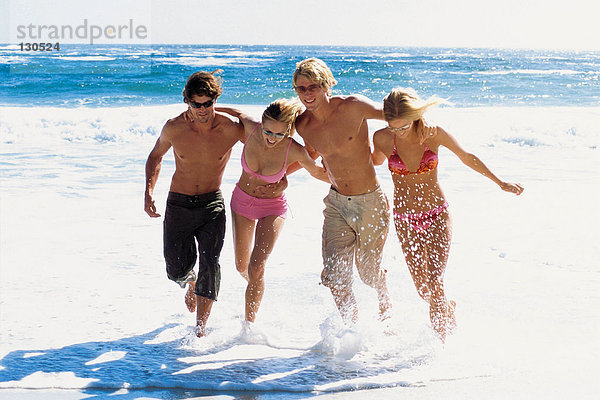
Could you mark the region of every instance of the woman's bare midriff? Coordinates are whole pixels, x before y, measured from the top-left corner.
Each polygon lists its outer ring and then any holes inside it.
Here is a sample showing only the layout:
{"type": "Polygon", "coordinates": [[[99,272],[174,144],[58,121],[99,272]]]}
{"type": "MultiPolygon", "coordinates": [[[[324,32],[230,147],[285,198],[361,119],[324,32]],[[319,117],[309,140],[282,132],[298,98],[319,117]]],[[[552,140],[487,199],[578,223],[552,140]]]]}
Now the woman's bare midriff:
{"type": "Polygon", "coordinates": [[[393,175],[394,189],[394,211],[401,213],[417,213],[427,211],[442,205],[446,200],[437,178],[437,169],[425,174],[413,174],[402,177],[393,175]]]}
{"type": "Polygon", "coordinates": [[[285,175],[278,183],[269,184],[261,180],[251,176],[244,171],[237,184],[240,188],[243,191],[249,195],[258,198],[276,198],[281,196],[289,184],[285,175]]]}

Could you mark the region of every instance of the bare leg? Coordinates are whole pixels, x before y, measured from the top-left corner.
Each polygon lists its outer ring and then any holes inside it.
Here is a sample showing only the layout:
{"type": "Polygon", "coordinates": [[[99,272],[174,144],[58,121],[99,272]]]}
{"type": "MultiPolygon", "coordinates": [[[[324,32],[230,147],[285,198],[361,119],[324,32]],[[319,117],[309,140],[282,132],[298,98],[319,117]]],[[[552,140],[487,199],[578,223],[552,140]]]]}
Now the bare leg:
{"type": "Polygon", "coordinates": [[[192,313],[197,310],[196,309],[196,296],[194,292],[195,286],[195,282],[189,282],[188,285],[188,290],[186,291],[185,298],[185,303],[190,313],[192,313]]]}
{"type": "MultiPolygon", "coordinates": [[[[379,240],[373,243],[372,239],[368,239],[368,243],[372,245],[365,248],[361,247],[359,242],[355,251],[355,258],[357,270],[362,281],[366,284],[375,289],[377,293],[379,305],[379,319],[382,320],[389,318],[389,313],[392,307],[387,287],[385,271],[381,267],[381,256],[385,240],[379,240]]],[[[377,234],[381,236],[387,237],[387,229],[385,229],[386,235],[377,234]]]]}
{"type": "Polygon", "coordinates": [[[255,243],[248,267],[248,275],[249,279],[246,291],[245,318],[247,321],[254,322],[263,297],[265,287],[264,274],[266,262],[283,227],[285,219],[277,216],[267,216],[259,220],[256,228],[255,243]]]}
{"type": "Polygon", "coordinates": [[[196,334],[198,337],[202,337],[206,335],[206,325],[211,311],[212,305],[214,301],[204,297],[200,296],[196,296],[197,304],[196,330],[196,334]]]}
{"type": "Polygon", "coordinates": [[[338,286],[330,288],[336,305],[345,323],[356,323],[358,319],[358,309],[355,297],[351,286],[345,287],[336,287],[338,286]]]}
{"type": "Polygon", "coordinates": [[[425,232],[418,232],[412,229],[407,222],[397,221],[396,224],[398,237],[401,243],[406,262],[418,293],[430,306],[430,318],[433,328],[440,337],[444,341],[448,333],[456,324],[454,314],[455,302],[447,300],[445,293],[443,281],[451,240],[451,224],[449,214],[446,212],[437,218],[433,225],[425,232]]]}
{"type": "Polygon", "coordinates": [[[382,284],[376,288],[379,302],[379,319],[382,321],[386,320],[390,318],[391,302],[390,300],[386,281],[384,280],[382,284]]]}
{"type": "Polygon", "coordinates": [[[248,282],[248,266],[250,262],[252,241],[254,236],[254,232],[256,221],[244,217],[232,211],[232,222],[233,230],[234,248],[236,268],[242,277],[248,282]]]}
{"type": "Polygon", "coordinates": [[[422,238],[409,227],[407,223],[397,223],[397,235],[401,244],[406,263],[413,280],[415,286],[420,297],[429,302],[430,297],[429,278],[427,273],[426,248],[422,242],[422,238]]]}
{"type": "Polygon", "coordinates": [[[439,216],[429,230],[427,235],[429,287],[431,295],[430,300],[430,317],[432,325],[443,341],[449,332],[456,324],[454,314],[455,302],[449,302],[446,298],[443,281],[445,269],[447,264],[451,239],[451,224],[449,214],[446,212],[439,216]]]}

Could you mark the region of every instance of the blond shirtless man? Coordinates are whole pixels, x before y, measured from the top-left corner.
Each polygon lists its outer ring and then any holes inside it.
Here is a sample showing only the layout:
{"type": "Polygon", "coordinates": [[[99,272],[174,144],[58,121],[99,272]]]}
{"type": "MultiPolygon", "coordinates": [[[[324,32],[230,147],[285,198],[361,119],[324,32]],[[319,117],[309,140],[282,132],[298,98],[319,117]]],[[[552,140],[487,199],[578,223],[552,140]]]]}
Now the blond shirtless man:
{"type": "Polygon", "coordinates": [[[188,285],[185,301],[190,312],[197,311],[196,333],[200,338],[206,334],[206,326],[213,302],[217,300],[220,284],[220,272],[219,257],[224,242],[225,226],[225,207],[220,187],[225,168],[231,154],[232,147],[245,136],[243,126],[223,114],[215,112],[214,103],[222,92],[220,79],[212,73],[201,71],[189,76],[183,92],[184,101],[190,106],[187,111],[167,121],[146,163],[145,211],[152,218],[160,217],[156,210],[153,191],[160,172],[163,157],[172,146],[174,152],[176,169],[171,181],[164,221],[164,254],[168,278],[174,281],[184,288],[188,285]],[[194,269],[198,253],[200,254],[199,271],[197,278],[194,269]]]}
{"type": "Polygon", "coordinates": [[[324,201],[325,205],[322,239],[322,251],[324,267],[321,277],[322,283],[330,289],[337,307],[345,322],[357,322],[358,310],[352,287],[353,264],[355,264],[362,281],[378,292],[380,318],[385,319],[391,306],[386,283],[385,271],[381,267],[382,250],[387,237],[389,224],[389,203],[378,183],[372,160],[366,119],[383,119],[382,108],[362,96],[331,96],[331,88],[337,83],[328,67],[322,60],[311,58],[299,62],[293,76],[293,84],[298,96],[306,108],[296,122],[296,130],[302,137],[309,152],[314,158],[321,156],[332,186],[324,201]]]}

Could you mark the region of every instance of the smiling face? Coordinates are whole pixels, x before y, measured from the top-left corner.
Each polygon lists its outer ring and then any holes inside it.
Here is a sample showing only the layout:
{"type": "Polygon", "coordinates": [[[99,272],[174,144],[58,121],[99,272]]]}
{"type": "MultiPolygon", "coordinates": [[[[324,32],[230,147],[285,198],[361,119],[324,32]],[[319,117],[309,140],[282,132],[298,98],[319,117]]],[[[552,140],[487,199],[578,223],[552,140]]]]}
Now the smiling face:
{"type": "Polygon", "coordinates": [[[214,115],[214,104],[216,100],[210,97],[206,96],[193,95],[188,103],[190,111],[196,116],[196,120],[200,123],[205,123],[209,121],[214,115]]]}
{"type": "Polygon", "coordinates": [[[311,111],[315,109],[327,99],[326,90],[317,82],[312,81],[307,78],[303,76],[298,76],[295,83],[294,87],[299,98],[307,110],[311,111]]]}
{"type": "Polygon", "coordinates": [[[262,135],[266,145],[268,148],[272,148],[282,141],[289,135],[289,127],[286,123],[263,118],[263,130],[262,135]]]}

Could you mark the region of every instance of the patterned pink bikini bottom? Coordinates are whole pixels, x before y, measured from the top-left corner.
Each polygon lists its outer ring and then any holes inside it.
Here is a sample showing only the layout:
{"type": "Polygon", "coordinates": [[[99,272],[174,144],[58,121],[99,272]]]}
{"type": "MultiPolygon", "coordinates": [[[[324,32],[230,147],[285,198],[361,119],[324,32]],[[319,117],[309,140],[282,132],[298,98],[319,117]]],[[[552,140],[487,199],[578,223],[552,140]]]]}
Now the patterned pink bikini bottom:
{"type": "Polygon", "coordinates": [[[399,213],[394,210],[394,218],[405,222],[409,222],[411,228],[418,232],[424,232],[431,226],[438,216],[442,214],[449,206],[448,202],[444,202],[443,204],[437,207],[427,211],[416,213],[399,213]]]}

